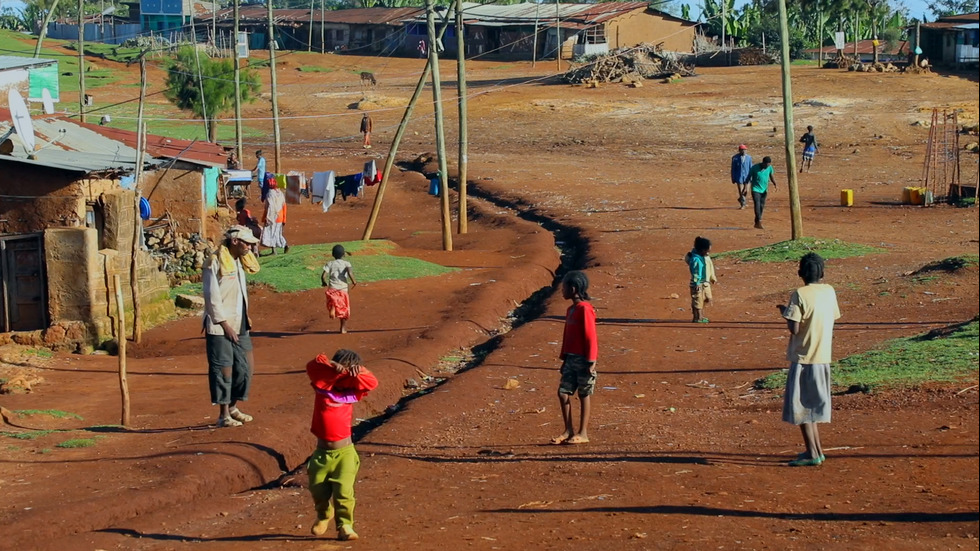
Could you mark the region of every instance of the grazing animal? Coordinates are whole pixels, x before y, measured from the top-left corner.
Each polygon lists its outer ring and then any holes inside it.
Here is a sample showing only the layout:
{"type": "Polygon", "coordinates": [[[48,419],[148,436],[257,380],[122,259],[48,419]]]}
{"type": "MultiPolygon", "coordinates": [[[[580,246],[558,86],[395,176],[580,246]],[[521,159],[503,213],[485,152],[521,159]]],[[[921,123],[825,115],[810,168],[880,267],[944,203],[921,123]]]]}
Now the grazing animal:
{"type": "Polygon", "coordinates": [[[376,78],[373,73],[364,71],[360,73],[360,80],[362,85],[368,84],[368,83],[372,86],[376,86],[377,82],[376,78]]]}

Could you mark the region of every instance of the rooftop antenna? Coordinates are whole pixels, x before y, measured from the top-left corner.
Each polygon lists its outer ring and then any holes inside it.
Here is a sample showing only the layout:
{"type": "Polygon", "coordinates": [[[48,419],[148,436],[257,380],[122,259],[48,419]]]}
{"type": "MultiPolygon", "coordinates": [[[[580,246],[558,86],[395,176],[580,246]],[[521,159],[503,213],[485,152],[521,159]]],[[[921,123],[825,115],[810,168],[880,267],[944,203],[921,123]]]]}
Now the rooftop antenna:
{"type": "Polygon", "coordinates": [[[8,93],[8,106],[12,116],[13,126],[21,141],[27,154],[29,159],[35,159],[35,155],[36,143],[33,124],[29,112],[28,108],[24,100],[16,89],[11,88],[8,93]]]}
{"type": "Polygon", "coordinates": [[[50,92],[47,88],[43,88],[41,96],[42,96],[42,100],[43,110],[45,114],[53,114],[55,110],[54,104],[52,96],[50,92]]]}

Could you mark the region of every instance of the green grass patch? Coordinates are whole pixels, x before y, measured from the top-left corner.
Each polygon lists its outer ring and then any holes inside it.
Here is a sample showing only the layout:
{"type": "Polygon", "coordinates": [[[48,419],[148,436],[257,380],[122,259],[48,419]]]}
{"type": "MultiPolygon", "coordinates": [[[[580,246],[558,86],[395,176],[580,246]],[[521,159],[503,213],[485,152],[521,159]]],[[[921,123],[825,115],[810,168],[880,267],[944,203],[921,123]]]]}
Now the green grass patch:
{"type": "Polygon", "coordinates": [[[83,417],[77,414],[60,410],[51,409],[45,410],[27,409],[29,410],[15,410],[14,412],[22,416],[45,415],[61,419],[72,418],[72,419],[83,420],[83,417]]]}
{"type": "Polygon", "coordinates": [[[56,445],[56,447],[61,448],[71,449],[76,448],[85,448],[94,446],[96,443],[96,439],[82,438],[76,438],[67,440],[56,445]]]}
{"type": "Polygon", "coordinates": [[[26,354],[33,355],[42,358],[49,359],[53,357],[53,353],[50,349],[44,348],[30,348],[23,351],[25,355],[26,354]]]}
{"type": "Polygon", "coordinates": [[[203,296],[203,284],[199,282],[193,283],[188,282],[172,288],[170,290],[170,297],[172,300],[177,298],[177,294],[197,296],[203,296]]]}
{"type": "MultiPolygon", "coordinates": [[[[864,390],[910,387],[929,382],[951,383],[976,376],[980,359],[978,351],[978,323],[976,319],[970,322],[932,331],[926,334],[887,341],[876,349],[846,357],[833,365],[833,382],[835,387],[846,389],[853,388],[864,390]]],[[[785,387],[786,371],[780,371],[757,381],[756,388],[779,389],[785,387]]]]}
{"type": "Polygon", "coordinates": [[[836,239],[821,239],[806,237],[796,240],[790,240],[755,248],[723,252],[713,255],[715,259],[728,258],[750,262],[779,262],[798,261],[804,255],[810,252],[816,252],[825,259],[844,258],[880,253],[883,249],[866,245],[849,243],[836,239]]]}
{"type": "Polygon", "coordinates": [[[20,440],[35,440],[53,433],[61,432],[57,430],[35,430],[37,431],[17,432],[12,432],[8,431],[0,432],[0,436],[3,436],[20,440]]]}
{"type": "Polygon", "coordinates": [[[333,72],[337,69],[333,68],[308,65],[297,67],[297,70],[301,72],[326,73],[333,72]]]}
{"type": "MultiPolygon", "coordinates": [[[[332,259],[331,250],[334,244],[299,245],[290,247],[290,253],[265,256],[260,259],[262,267],[258,273],[249,278],[251,282],[267,285],[280,292],[293,292],[314,289],[321,286],[320,277],[323,265],[332,259]]],[[[397,246],[387,241],[354,241],[341,243],[350,254],[347,258],[352,264],[355,278],[359,283],[387,280],[407,279],[445,274],[457,270],[409,257],[397,256],[389,254],[397,246]]]]}

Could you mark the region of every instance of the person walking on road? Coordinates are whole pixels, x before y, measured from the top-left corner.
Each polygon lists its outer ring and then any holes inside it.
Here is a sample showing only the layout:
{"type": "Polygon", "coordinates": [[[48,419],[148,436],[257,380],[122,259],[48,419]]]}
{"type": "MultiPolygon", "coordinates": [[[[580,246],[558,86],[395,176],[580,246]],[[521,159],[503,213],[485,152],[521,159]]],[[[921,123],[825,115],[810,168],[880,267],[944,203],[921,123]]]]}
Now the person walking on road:
{"type": "Polygon", "coordinates": [[[813,159],[819,148],[815,135],[813,132],[813,126],[807,126],[807,133],[804,134],[799,141],[804,144],[801,164],[799,172],[803,173],[805,168],[806,172],[809,172],[812,164],[813,159]]]}
{"type": "Polygon", "coordinates": [[[776,183],[773,177],[773,168],[771,165],[771,158],[766,155],[761,163],[753,165],[750,170],[749,178],[754,208],[755,218],[754,228],[759,229],[764,229],[762,222],[762,218],[768,193],[770,182],[773,190],[776,190],[776,183]]]}
{"type": "Polygon", "coordinates": [[[738,146],[738,152],[731,158],[731,177],[732,183],[736,185],[738,197],[739,209],[744,209],[746,204],[747,187],[750,170],[752,166],[752,160],[751,156],[747,154],[747,146],[743,144],[738,146]]]}
{"type": "Polygon", "coordinates": [[[363,135],[363,148],[368,149],[372,148],[371,139],[371,133],[373,130],[373,122],[369,114],[365,113],[361,120],[360,127],[360,131],[363,135]]]}
{"type": "Polygon", "coordinates": [[[249,332],[251,328],[248,312],[248,298],[245,274],[259,271],[259,263],[250,249],[258,241],[249,228],[237,225],[227,230],[223,243],[205,261],[202,274],[203,294],[205,303],[203,319],[207,357],[209,368],[208,376],[211,402],[219,407],[217,427],[234,427],[253,420],[252,416],[243,412],[237,407],[237,403],[248,399],[253,369],[253,353],[249,332]]]}

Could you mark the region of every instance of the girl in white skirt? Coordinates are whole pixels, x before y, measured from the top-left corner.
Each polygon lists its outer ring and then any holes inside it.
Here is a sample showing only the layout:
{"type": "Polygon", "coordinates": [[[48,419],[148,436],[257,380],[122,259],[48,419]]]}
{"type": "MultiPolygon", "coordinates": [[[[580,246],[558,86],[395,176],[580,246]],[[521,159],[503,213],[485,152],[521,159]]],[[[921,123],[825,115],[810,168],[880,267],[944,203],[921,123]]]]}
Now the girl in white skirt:
{"type": "Polygon", "coordinates": [[[832,337],[834,322],[841,316],[833,286],[820,283],[824,274],[824,259],[815,253],[808,253],[800,259],[798,274],[806,285],[792,292],[788,306],[778,305],[779,311],[786,321],[790,336],[787,355],[790,365],[785,392],[782,418],[786,422],[800,426],[806,449],[794,460],[789,462],[789,466],[816,466],[821,464],[825,459],[816,423],[829,423],[831,419],[831,381],[830,368],[832,349],[832,337]]]}

